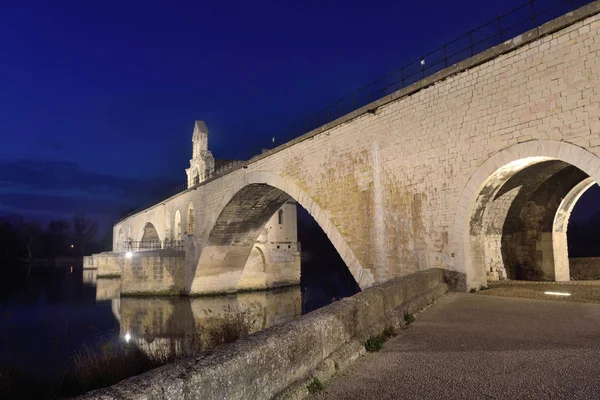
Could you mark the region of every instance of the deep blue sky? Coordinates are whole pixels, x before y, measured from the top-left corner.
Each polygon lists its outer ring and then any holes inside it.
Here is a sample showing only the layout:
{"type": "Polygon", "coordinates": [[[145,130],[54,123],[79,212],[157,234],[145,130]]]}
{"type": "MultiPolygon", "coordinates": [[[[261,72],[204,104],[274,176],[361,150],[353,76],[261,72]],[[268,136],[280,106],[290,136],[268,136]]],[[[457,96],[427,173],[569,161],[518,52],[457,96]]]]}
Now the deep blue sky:
{"type": "Polygon", "coordinates": [[[191,152],[191,134],[195,118],[205,120],[210,130],[210,146],[217,158],[235,158],[256,152],[278,130],[477,26],[521,4],[523,0],[483,1],[479,0],[379,1],[303,1],[241,2],[89,0],[65,1],[0,0],[0,159],[0,213],[14,212],[44,220],[71,216],[74,211],[85,211],[100,220],[105,228],[123,210],[145,199],[160,188],[184,181],[191,152]]]}

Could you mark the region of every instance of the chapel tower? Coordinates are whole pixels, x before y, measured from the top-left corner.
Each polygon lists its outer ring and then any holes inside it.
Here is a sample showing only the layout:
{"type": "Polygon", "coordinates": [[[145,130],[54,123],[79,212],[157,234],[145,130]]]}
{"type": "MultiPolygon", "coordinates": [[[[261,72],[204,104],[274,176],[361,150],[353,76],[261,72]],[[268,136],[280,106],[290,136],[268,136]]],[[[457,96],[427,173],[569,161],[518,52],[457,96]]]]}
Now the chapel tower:
{"type": "Polygon", "coordinates": [[[192,187],[209,178],[214,171],[214,159],[211,152],[208,149],[208,130],[205,123],[202,121],[195,121],[192,140],[193,146],[192,158],[190,161],[190,168],[186,169],[188,187],[192,187]]]}

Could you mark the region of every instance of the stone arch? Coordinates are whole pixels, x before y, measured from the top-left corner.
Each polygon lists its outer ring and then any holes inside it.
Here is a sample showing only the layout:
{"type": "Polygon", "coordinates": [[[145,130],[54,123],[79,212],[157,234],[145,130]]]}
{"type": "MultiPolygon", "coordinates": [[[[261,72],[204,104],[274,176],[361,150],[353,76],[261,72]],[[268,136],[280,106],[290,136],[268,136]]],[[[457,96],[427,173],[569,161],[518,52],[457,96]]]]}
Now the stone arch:
{"type": "Polygon", "coordinates": [[[155,227],[151,222],[147,222],[144,227],[139,247],[140,250],[149,250],[158,249],[162,248],[160,238],[157,231],[155,227]]]}
{"type": "Polygon", "coordinates": [[[177,241],[181,241],[182,239],[182,233],[181,214],[178,208],[175,213],[174,220],[174,228],[173,226],[174,232],[174,240],[177,241]]]}
{"type": "Polygon", "coordinates": [[[264,253],[260,246],[255,245],[252,249],[244,266],[238,287],[238,290],[266,288],[267,286],[266,266],[267,266],[265,254],[264,253]]]}
{"type": "MultiPolygon", "coordinates": [[[[569,207],[561,201],[584,180],[590,178],[597,183],[600,176],[600,158],[585,149],[566,142],[546,140],[533,140],[505,148],[492,156],[477,169],[466,185],[460,197],[455,214],[454,225],[455,268],[459,275],[458,288],[477,288],[487,284],[489,273],[502,272],[485,269],[498,264],[509,253],[518,254],[519,249],[511,249],[508,241],[503,239],[507,230],[516,235],[516,225],[532,223],[536,228],[525,233],[544,232],[535,250],[547,255],[566,249],[566,234],[564,246],[555,244],[555,216],[569,207]],[[567,179],[567,184],[551,186],[549,179],[558,180],[559,175],[567,179]],[[538,199],[546,199],[546,211],[535,207],[538,199]]],[[[543,258],[544,263],[553,265],[557,255],[543,258]]],[[[557,278],[565,277],[558,271],[557,278]]]]}
{"type": "Polygon", "coordinates": [[[196,229],[196,225],[194,207],[193,202],[190,201],[187,208],[187,219],[186,230],[188,235],[194,235],[196,229]]]}
{"type": "Polygon", "coordinates": [[[567,230],[569,219],[575,205],[581,196],[596,183],[592,177],[588,177],[575,186],[562,200],[554,219],[553,224],[552,237],[554,249],[554,265],[560,277],[557,276],[557,280],[570,280],[570,275],[568,254],[567,230]]]}
{"type": "Polygon", "coordinates": [[[190,293],[209,293],[216,287],[220,291],[236,291],[243,267],[264,224],[284,203],[292,199],[305,208],[327,235],[356,281],[362,289],[371,286],[374,282],[372,273],[364,269],[340,233],[325,213],[312,198],[292,181],[266,171],[251,171],[240,176],[238,180],[231,183],[229,191],[219,206],[220,213],[216,219],[208,224],[203,248],[198,262],[193,270],[188,273],[188,289],[190,293]],[[232,243],[244,245],[233,248],[232,243]],[[253,221],[250,225],[249,220],[253,221]]]}

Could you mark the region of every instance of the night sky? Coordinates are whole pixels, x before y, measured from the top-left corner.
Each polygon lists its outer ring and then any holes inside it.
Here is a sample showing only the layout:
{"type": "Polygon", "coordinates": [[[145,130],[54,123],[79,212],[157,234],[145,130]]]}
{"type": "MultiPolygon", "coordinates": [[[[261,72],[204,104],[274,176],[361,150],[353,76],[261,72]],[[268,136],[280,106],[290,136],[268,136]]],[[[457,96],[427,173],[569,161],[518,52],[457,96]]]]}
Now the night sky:
{"type": "Polygon", "coordinates": [[[83,211],[98,219],[105,230],[126,210],[144,202],[160,191],[183,182],[191,153],[191,137],[194,119],[203,119],[209,127],[211,149],[216,158],[248,158],[267,145],[277,131],[467,31],[521,4],[524,0],[332,1],[222,2],[182,1],[65,1],[2,0],[0,8],[0,214],[15,213],[44,222],[54,218],[70,218],[74,212],[83,211]]]}

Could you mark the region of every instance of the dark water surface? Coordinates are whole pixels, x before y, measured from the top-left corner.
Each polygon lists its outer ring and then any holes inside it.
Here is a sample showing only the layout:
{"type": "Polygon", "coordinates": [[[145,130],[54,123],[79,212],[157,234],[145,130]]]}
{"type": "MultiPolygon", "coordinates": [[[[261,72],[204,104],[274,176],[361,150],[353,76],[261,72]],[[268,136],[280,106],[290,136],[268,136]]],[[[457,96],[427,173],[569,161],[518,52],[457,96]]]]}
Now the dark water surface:
{"type": "Polygon", "coordinates": [[[9,365],[27,376],[56,380],[71,365],[72,354],[83,346],[117,341],[133,343],[147,353],[162,347],[185,347],[187,339],[199,325],[206,324],[229,309],[247,310],[251,316],[253,332],[286,322],[338,299],[356,293],[356,285],[346,273],[313,265],[310,261],[303,265],[301,286],[266,291],[214,297],[120,297],[120,279],[97,279],[95,270],[83,270],[81,266],[53,267],[31,267],[5,262],[0,268],[0,364],[9,365]]]}

